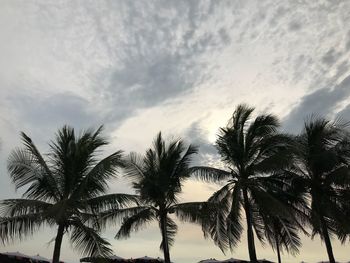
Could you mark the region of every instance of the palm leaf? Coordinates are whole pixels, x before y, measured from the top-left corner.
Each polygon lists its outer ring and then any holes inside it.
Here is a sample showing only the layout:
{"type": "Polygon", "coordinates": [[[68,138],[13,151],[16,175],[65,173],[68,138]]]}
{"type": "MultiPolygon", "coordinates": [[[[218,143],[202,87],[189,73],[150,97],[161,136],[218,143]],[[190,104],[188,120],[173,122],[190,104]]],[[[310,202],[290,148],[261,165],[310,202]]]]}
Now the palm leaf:
{"type": "Polygon", "coordinates": [[[2,217],[9,217],[20,216],[28,214],[32,214],[43,213],[52,206],[52,205],[53,204],[38,200],[22,199],[7,199],[0,201],[0,213],[2,217]]]}
{"type": "Polygon", "coordinates": [[[99,256],[104,257],[111,256],[113,251],[109,248],[110,244],[104,239],[100,235],[96,230],[92,228],[85,225],[79,221],[74,221],[76,222],[72,222],[72,226],[71,241],[75,249],[79,250],[82,255],[86,255],[94,257],[99,256]]]}
{"type": "Polygon", "coordinates": [[[144,161],[141,156],[136,153],[130,153],[127,159],[125,170],[125,176],[129,178],[133,181],[140,181],[145,176],[144,165],[144,161]]]}
{"type": "MultiPolygon", "coordinates": [[[[28,213],[23,215],[8,217],[4,217],[0,219],[0,236],[2,241],[7,243],[18,239],[21,240],[28,237],[33,235],[35,233],[46,223],[43,219],[44,219],[42,213],[28,213]]],[[[48,222],[51,223],[53,222],[48,222]]]]}
{"type": "Polygon", "coordinates": [[[80,182],[77,182],[77,187],[74,191],[73,195],[79,196],[81,195],[85,195],[93,197],[99,194],[104,192],[108,187],[108,181],[115,176],[117,171],[122,167],[124,167],[124,162],[122,159],[122,151],[118,151],[99,161],[87,174],[87,175],[82,178],[80,182]]]}
{"type": "Polygon", "coordinates": [[[85,200],[87,206],[93,211],[97,213],[106,211],[111,210],[116,210],[130,206],[132,204],[138,204],[139,200],[138,196],[129,194],[106,194],[108,195],[104,195],[85,200]]]}
{"type": "Polygon", "coordinates": [[[173,205],[170,209],[171,213],[175,213],[176,216],[183,222],[197,223],[200,224],[205,223],[210,218],[211,214],[211,213],[215,208],[216,210],[216,205],[211,205],[211,203],[207,202],[189,202],[185,203],[182,203],[173,205]]]}
{"type": "MultiPolygon", "coordinates": [[[[197,153],[198,151],[198,147],[193,145],[189,145],[186,151],[183,155],[179,161],[178,159],[180,158],[177,158],[175,165],[175,169],[173,169],[173,173],[172,176],[175,177],[180,176],[184,176],[188,177],[190,174],[191,171],[193,171],[189,169],[189,166],[192,160],[192,155],[197,153]]],[[[180,151],[180,155],[181,153],[183,151],[180,151]]]]}
{"type": "MultiPolygon", "coordinates": [[[[177,231],[178,228],[176,224],[171,218],[167,216],[166,221],[166,226],[167,230],[166,231],[168,246],[170,247],[174,244],[175,240],[175,238],[177,231]]],[[[162,239],[162,241],[160,245],[160,250],[164,250],[164,239],[162,239]]]]}
{"type": "Polygon", "coordinates": [[[106,224],[110,224],[114,225],[115,224],[120,223],[126,218],[130,217],[143,211],[144,210],[150,208],[146,206],[135,206],[137,207],[132,207],[116,209],[112,209],[100,212],[98,218],[98,222],[95,222],[106,228],[106,224]]]}
{"type": "Polygon", "coordinates": [[[239,240],[240,240],[243,229],[243,227],[241,223],[241,203],[242,201],[241,190],[238,184],[236,184],[233,189],[232,192],[232,202],[230,210],[227,216],[227,221],[226,225],[230,249],[232,251],[234,247],[238,244],[239,240]]]}
{"type": "Polygon", "coordinates": [[[151,221],[156,219],[156,216],[153,210],[149,208],[144,208],[146,209],[143,209],[139,212],[129,217],[124,218],[124,219],[118,232],[115,237],[116,238],[118,239],[125,238],[129,237],[132,231],[136,232],[140,229],[144,227],[145,227],[145,225],[151,221]]]}
{"type": "Polygon", "coordinates": [[[56,200],[60,197],[60,193],[57,187],[56,182],[45,162],[41,156],[37,151],[35,147],[31,142],[30,138],[23,133],[23,137],[26,142],[26,149],[18,149],[13,151],[10,155],[8,162],[8,170],[11,177],[17,189],[30,184],[30,187],[26,191],[24,195],[31,197],[44,198],[48,198],[52,200],[56,200]],[[40,185],[45,185],[45,187],[41,188],[40,185]]]}
{"type": "Polygon", "coordinates": [[[225,181],[231,179],[232,179],[232,173],[228,171],[223,170],[210,167],[200,166],[195,166],[190,168],[190,171],[193,176],[198,179],[202,180],[206,182],[213,182],[215,183],[225,181]]]}

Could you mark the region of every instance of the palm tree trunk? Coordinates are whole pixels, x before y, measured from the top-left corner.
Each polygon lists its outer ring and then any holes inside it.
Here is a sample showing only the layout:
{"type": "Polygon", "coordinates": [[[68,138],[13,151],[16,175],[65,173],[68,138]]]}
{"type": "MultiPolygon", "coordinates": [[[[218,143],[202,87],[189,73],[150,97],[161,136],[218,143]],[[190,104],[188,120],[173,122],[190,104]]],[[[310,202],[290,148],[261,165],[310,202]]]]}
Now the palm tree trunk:
{"type": "Polygon", "coordinates": [[[244,203],[245,211],[246,215],[247,227],[247,232],[248,246],[250,261],[253,263],[259,262],[257,260],[255,247],[253,230],[252,225],[252,217],[249,202],[247,191],[246,189],[243,189],[244,203]]]}
{"type": "Polygon", "coordinates": [[[62,241],[64,233],[64,226],[60,224],[59,223],[57,234],[55,240],[55,244],[54,248],[53,257],[52,263],[59,263],[60,253],[62,241]]]}
{"type": "Polygon", "coordinates": [[[278,233],[276,231],[277,231],[275,228],[274,232],[275,230],[275,235],[276,249],[277,254],[278,258],[278,263],[281,263],[280,247],[280,245],[278,239],[278,233]]]}
{"type": "Polygon", "coordinates": [[[329,261],[329,263],[335,263],[335,260],[332,248],[331,242],[328,231],[327,225],[325,221],[323,216],[321,216],[321,223],[323,239],[324,239],[328,255],[329,261]]]}
{"type": "Polygon", "coordinates": [[[167,234],[167,219],[166,214],[164,215],[162,215],[160,219],[161,230],[163,242],[163,246],[164,260],[165,263],[170,263],[170,257],[168,241],[167,234]]]}

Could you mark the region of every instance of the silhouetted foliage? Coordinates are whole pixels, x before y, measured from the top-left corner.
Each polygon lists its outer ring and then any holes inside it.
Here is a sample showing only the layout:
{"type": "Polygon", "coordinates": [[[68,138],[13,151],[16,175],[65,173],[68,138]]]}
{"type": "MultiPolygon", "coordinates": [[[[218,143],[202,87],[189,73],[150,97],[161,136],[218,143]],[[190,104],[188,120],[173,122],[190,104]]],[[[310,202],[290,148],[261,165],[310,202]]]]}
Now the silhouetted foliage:
{"type": "Polygon", "coordinates": [[[96,158],[99,149],[108,143],[101,135],[102,127],[95,131],[89,130],[82,132],[80,136],[76,137],[74,129],[67,126],[65,126],[57,132],[56,139],[50,143],[50,151],[46,157],[42,156],[32,141],[26,134],[22,133],[24,147],[14,150],[8,159],[8,168],[11,178],[17,189],[26,187],[22,199],[7,199],[0,202],[0,210],[2,218],[0,224],[0,235],[4,242],[24,238],[35,233],[40,228],[44,226],[57,227],[57,233],[53,256],[53,263],[59,262],[61,244],[63,235],[69,232],[71,244],[83,254],[94,255],[108,255],[112,252],[107,241],[100,236],[98,227],[92,225],[99,211],[109,208],[118,208],[126,206],[136,200],[134,196],[124,194],[104,195],[108,187],[108,180],[115,177],[118,168],[123,167],[122,152],[118,151],[101,160],[96,158]]]}
{"type": "Polygon", "coordinates": [[[347,125],[319,118],[309,120],[305,125],[303,132],[296,139],[296,145],[294,151],[295,155],[293,159],[293,167],[285,172],[292,179],[294,186],[294,193],[304,193],[308,202],[307,202],[310,213],[308,217],[312,230],[312,236],[319,235],[326,245],[329,261],[335,263],[330,236],[335,234],[343,243],[350,232],[349,203],[349,197],[350,173],[349,169],[350,153],[350,139],[347,125]]]}
{"type": "Polygon", "coordinates": [[[116,236],[117,239],[129,237],[130,233],[139,230],[152,221],[158,221],[162,237],[162,241],[160,247],[164,253],[164,258],[166,263],[170,262],[169,248],[174,242],[174,238],[177,231],[177,225],[169,215],[174,213],[181,221],[201,223],[204,228],[208,225],[210,207],[204,202],[199,202],[179,203],[178,197],[182,190],[182,185],[190,176],[190,165],[193,155],[197,153],[197,147],[190,145],[187,148],[182,140],[176,140],[170,141],[167,145],[159,132],[153,144],[153,148],[148,149],[143,157],[132,152],[126,166],[126,176],[131,179],[132,185],[139,197],[140,206],[131,208],[110,210],[103,214],[102,223],[111,222],[118,220],[122,220],[121,226],[116,236]]]}
{"type": "Polygon", "coordinates": [[[217,222],[215,243],[223,250],[234,247],[240,239],[243,229],[241,209],[244,209],[246,219],[249,254],[251,262],[257,262],[254,241],[254,230],[257,237],[263,243],[265,239],[265,227],[267,218],[272,215],[294,221],[294,213],[287,208],[285,204],[270,192],[279,186],[275,182],[284,183],[283,177],[271,175],[276,171],[287,165],[290,158],[290,148],[294,140],[289,136],[277,132],[279,125],[278,119],[274,116],[269,114],[262,114],[252,119],[253,108],[239,104],[226,127],[221,128],[216,142],[217,148],[228,170],[223,170],[207,167],[195,167],[193,171],[194,175],[209,182],[226,182],[222,188],[213,194],[208,201],[222,205],[222,210],[218,215],[216,221],[217,222]]]}

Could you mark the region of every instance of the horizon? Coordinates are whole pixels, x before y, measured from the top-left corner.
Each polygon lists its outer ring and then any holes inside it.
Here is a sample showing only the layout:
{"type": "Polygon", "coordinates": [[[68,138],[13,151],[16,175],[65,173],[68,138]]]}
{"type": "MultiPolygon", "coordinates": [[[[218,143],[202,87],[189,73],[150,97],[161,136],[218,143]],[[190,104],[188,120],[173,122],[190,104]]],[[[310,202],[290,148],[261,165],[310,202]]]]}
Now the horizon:
{"type": "MultiPolygon", "coordinates": [[[[22,191],[16,191],[10,180],[6,166],[9,153],[17,147],[21,147],[20,130],[30,136],[43,154],[48,151],[48,143],[63,124],[71,125],[77,131],[104,125],[103,133],[110,143],[101,153],[102,158],[115,150],[143,153],[151,144],[157,132],[162,131],[166,138],[181,138],[200,147],[196,162],[208,165],[221,165],[214,144],[219,127],[225,126],[237,105],[244,102],[256,108],[257,113],[266,112],[277,115],[281,121],[281,130],[295,134],[301,131],[304,120],[314,114],[332,119],[350,120],[350,32],[350,1],[287,1],[283,2],[251,0],[243,1],[132,1],[122,0],[89,1],[1,0],[0,5],[0,107],[0,199],[20,197],[22,191]]],[[[205,241],[199,225],[181,223],[171,251],[171,261],[181,263],[190,263],[209,258],[226,259],[230,257],[248,259],[248,251],[245,233],[237,247],[225,255],[209,239],[205,241]]],[[[103,234],[111,243],[115,254],[124,258],[148,256],[163,257],[158,247],[161,237],[156,224],[132,235],[128,240],[115,240],[116,226],[108,228],[103,234]]],[[[0,247],[0,252],[15,251],[52,258],[54,230],[46,228],[25,241],[0,247]]],[[[327,259],[326,249],[317,235],[313,240],[303,235],[300,254],[295,257],[283,253],[283,262],[318,262],[327,259]]],[[[215,186],[190,179],[183,187],[182,201],[204,201],[214,192],[215,186]]],[[[61,259],[68,262],[78,262],[82,256],[71,248],[68,240],[64,238],[61,259]]],[[[342,245],[334,238],[334,253],[338,262],[349,261],[349,243],[342,245]]],[[[276,255],[267,243],[264,247],[257,241],[257,257],[276,261],[276,255]]],[[[111,184],[109,192],[132,192],[131,187],[125,179],[119,178],[111,184]]]]}

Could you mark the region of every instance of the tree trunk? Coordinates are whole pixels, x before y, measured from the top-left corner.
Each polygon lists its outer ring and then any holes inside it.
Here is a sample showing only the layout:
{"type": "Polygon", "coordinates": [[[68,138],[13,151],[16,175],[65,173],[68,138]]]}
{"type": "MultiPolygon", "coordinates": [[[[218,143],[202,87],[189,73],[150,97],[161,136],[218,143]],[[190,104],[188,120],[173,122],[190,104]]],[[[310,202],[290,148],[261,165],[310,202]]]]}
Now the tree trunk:
{"type": "Polygon", "coordinates": [[[321,223],[323,239],[324,239],[328,255],[329,261],[329,263],[335,263],[335,259],[333,253],[331,242],[328,231],[328,228],[323,216],[321,216],[321,223]]]}
{"type": "Polygon", "coordinates": [[[246,216],[247,226],[247,230],[248,248],[249,252],[250,262],[254,263],[258,262],[257,260],[255,247],[253,230],[252,221],[252,217],[249,202],[247,191],[247,189],[243,189],[244,200],[244,204],[246,216]]]}
{"type": "Polygon", "coordinates": [[[275,231],[275,235],[276,249],[277,254],[278,258],[278,263],[281,263],[280,247],[280,245],[278,239],[278,233],[276,232],[276,228],[274,231],[275,231]]]}
{"type": "Polygon", "coordinates": [[[64,226],[62,225],[58,225],[58,229],[57,234],[55,239],[55,243],[53,255],[52,263],[59,263],[60,255],[61,246],[64,233],[64,226]]]}
{"type": "Polygon", "coordinates": [[[166,263],[170,263],[170,257],[168,241],[167,232],[167,218],[166,213],[165,215],[161,215],[160,221],[163,244],[164,262],[166,263]]]}

